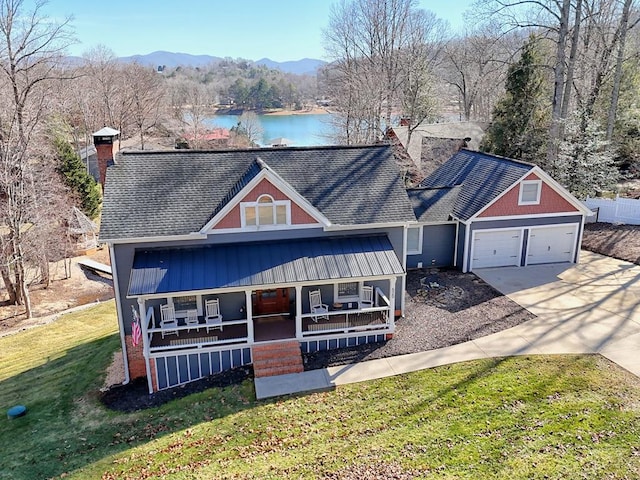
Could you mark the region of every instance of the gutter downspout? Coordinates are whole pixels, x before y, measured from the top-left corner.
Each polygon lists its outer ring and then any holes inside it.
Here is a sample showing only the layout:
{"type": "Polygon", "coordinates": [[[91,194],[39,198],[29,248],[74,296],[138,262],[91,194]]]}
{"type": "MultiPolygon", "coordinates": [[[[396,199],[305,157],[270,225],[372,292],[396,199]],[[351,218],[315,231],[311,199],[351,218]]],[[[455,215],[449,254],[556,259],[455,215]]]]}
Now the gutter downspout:
{"type": "Polygon", "coordinates": [[[125,378],[122,384],[125,385],[130,382],[130,376],[125,337],[124,324],[120,299],[120,295],[119,284],[115,259],[113,244],[109,244],[109,249],[111,262],[114,291],[119,328],[124,368],[125,378]]]}
{"type": "Polygon", "coordinates": [[[460,222],[457,218],[456,221],[455,236],[454,247],[454,251],[453,266],[457,268],[457,256],[458,250],[459,234],[459,230],[460,222]]]}

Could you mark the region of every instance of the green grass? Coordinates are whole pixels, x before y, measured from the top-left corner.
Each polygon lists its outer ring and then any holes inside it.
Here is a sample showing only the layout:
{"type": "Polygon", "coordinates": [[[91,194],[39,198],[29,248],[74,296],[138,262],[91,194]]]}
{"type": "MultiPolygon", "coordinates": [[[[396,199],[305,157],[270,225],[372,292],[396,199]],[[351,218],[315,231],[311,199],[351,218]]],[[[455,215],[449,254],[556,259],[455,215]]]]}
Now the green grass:
{"type": "Polygon", "coordinates": [[[316,478],[365,465],[388,465],[417,473],[420,478],[557,479],[640,478],[640,380],[599,356],[521,357],[463,363],[377,381],[340,387],[336,391],[256,402],[251,381],[224,389],[214,389],[174,401],[158,408],[130,414],[107,412],[95,399],[112,352],[119,346],[111,304],[60,318],[56,323],[0,340],[0,408],[20,402],[30,407],[26,417],[10,421],[0,418],[0,478],[32,479],[62,476],[69,478],[254,478],[259,479],[316,478]]]}

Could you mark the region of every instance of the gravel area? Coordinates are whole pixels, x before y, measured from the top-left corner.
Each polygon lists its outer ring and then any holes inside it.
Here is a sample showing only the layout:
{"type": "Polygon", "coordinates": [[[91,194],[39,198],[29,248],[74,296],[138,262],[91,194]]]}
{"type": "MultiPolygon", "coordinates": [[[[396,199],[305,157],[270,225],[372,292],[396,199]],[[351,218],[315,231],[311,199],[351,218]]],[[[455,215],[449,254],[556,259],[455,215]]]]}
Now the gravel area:
{"type": "Polygon", "coordinates": [[[303,356],[305,369],[310,370],[381,358],[430,350],[457,344],[503,330],[517,325],[531,319],[535,316],[498,292],[472,273],[463,273],[453,270],[423,269],[410,271],[407,276],[407,288],[405,299],[405,317],[396,321],[396,331],[392,340],[385,342],[337,350],[311,353],[303,356]]]}

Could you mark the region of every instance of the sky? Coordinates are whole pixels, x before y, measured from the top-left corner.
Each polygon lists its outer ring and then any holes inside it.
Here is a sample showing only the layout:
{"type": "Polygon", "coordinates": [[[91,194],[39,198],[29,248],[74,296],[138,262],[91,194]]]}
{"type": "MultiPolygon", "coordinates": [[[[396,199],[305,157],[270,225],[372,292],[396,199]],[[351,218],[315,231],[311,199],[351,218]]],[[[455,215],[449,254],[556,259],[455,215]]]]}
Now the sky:
{"type": "MultiPolygon", "coordinates": [[[[72,15],[71,23],[79,43],[70,48],[70,55],[80,55],[98,45],[105,45],[119,57],[149,53],[160,50],[193,54],[256,60],[266,57],[279,62],[307,58],[325,59],[321,30],[327,27],[332,0],[111,0],[107,2],[95,2],[84,0],[50,0],[42,11],[51,19],[62,19],[72,15]]],[[[464,12],[474,0],[419,0],[420,7],[431,11],[457,29],[462,26],[464,12]]]]}

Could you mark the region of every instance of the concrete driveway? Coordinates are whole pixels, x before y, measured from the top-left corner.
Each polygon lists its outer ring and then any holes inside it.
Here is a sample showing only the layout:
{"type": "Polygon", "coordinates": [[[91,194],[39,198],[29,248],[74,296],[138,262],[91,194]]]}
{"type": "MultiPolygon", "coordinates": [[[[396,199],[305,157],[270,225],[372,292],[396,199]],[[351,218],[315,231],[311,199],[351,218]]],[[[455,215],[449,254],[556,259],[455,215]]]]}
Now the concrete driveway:
{"type": "Polygon", "coordinates": [[[475,341],[484,351],[494,351],[497,355],[510,343],[514,353],[599,353],[640,377],[640,266],[582,250],[580,263],[576,265],[563,264],[485,269],[474,272],[488,283],[528,310],[535,314],[538,318],[508,330],[475,341]]]}
{"type": "Polygon", "coordinates": [[[435,350],[361,362],[300,373],[255,379],[256,395],[258,399],[294,393],[331,389],[339,385],[375,379],[453,363],[491,357],[534,354],[599,353],[640,377],[640,266],[584,251],[579,265],[565,264],[485,269],[473,272],[538,317],[512,328],[467,342],[435,350]]]}

